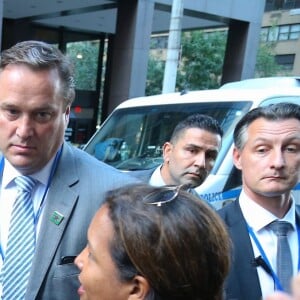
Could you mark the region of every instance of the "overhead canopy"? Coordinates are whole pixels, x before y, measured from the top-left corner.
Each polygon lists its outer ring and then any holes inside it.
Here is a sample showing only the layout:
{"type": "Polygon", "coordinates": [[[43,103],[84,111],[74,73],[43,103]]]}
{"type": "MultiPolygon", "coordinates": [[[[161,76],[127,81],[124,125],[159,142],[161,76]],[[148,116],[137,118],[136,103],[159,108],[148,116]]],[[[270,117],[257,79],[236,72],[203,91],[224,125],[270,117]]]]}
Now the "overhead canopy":
{"type": "MultiPolygon", "coordinates": [[[[3,17],[14,20],[26,18],[35,23],[53,27],[63,27],[81,31],[96,32],[115,33],[118,9],[118,1],[108,0],[58,0],[54,1],[36,0],[3,0],[3,17]]],[[[193,29],[226,26],[231,18],[243,21],[256,22],[260,22],[261,18],[260,5],[256,5],[259,0],[254,1],[242,0],[237,1],[213,0],[208,1],[192,0],[186,0],[184,3],[184,16],[182,24],[184,30],[189,30],[193,29]]],[[[165,32],[169,30],[172,0],[159,1],[149,0],[143,0],[155,3],[152,28],[153,33],[165,32]]],[[[120,0],[130,2],[132,0],[120,0]]]]}

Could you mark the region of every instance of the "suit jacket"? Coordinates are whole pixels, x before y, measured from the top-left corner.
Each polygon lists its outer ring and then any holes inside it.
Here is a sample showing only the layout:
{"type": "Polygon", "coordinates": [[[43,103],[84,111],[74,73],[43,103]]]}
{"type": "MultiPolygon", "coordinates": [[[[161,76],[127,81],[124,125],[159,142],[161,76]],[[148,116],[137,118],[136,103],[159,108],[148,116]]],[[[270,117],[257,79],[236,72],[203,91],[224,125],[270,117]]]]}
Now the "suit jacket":
{"type": "Polygon", "coordinates": [[[146,183],[149,183],[151,177],[154,172],[157,168],[158,167],[154,167],[154,168],[144,170],[140,170],[134,171],[129,172],[129,174],[137,178],[146,183]]]}
{"type": "MultiPolygon", "coordinates": [[[[219,214],[224,221],[228,228],[229,233],[231,237],[233,246],[232,263],[230,272],[225,284],[225,300],[261,300],[262,296],[257,269],[253,259],[255,259],[253,250],[246,223],[241,210],[238,199],[235,201],[227,205],[218,211],[219,214]]],[[[297,224],[300,224],[300,213],[299,206],[296,207],[296,214],[297,224]]]]}
{"type": "Polygon", "coordinates": [[[79,299],[77,292],[79,286],[78,277],[79,271],[73,262],[62,264],[62,258],[69,256],[73,257],[77,256],[86,245],[87,241],[87,230],[93,216],[100,206],[107,191],[121,186],[127,184],[137,182],[137,179],[129,176],[99,161],[83,151],[64,143],[63,149],[61,157],[51,183],[46,200],[39,235],[33,260],[32,268],[25,299],[28,300],[38,299],[47,300],[70,300],[79,299]],[[51,221],[50,218],[55,210],[64,216],[62,222],[58,225],[51,221]]]}

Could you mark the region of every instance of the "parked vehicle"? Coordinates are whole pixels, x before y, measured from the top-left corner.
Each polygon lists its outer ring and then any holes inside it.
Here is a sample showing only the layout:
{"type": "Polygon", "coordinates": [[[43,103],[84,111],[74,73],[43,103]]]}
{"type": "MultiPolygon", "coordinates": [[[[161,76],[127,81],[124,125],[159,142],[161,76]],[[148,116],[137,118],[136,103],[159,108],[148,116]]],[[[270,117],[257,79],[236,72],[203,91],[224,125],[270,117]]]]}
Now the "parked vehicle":
{"type": "MultiPolygon", "coordinates": [[[[218,120],[224,131],[222,146],[214,167],[210,174],[203,184],[196,189],[199,194],[217,208],[221,207],[225,202],[233,199],[240,193],[241,177],[239,172],[234,166],[232,160],[233,139],[232,135],[234,127],[238,121],[246,112],[255,107],[280,102],[291,102],[300,104],[300,88],[293,85],[278,89],[276,86],[271,88],[264,88],[252,86],[249,90],[244,87],[239,88],[236,83],[233,88],[227,87],[214,90],[193,91],[185,94],[175,93],[136,98],[122,102],[110,115],[85,146],[84,150],[99,159],[123,171],[147,169],[152,168],[162,163],[162,147],[165,141],[168,141],[175,126],[179,121],[194,113],[208,114],[218,120]]],[[[300,193],[300,184],[294,189],[300,193]]],[[[293,78],[291,82],[297,80],[293,78]]],[[[241,81],[241,85],[246,84],[241,81]]]]}

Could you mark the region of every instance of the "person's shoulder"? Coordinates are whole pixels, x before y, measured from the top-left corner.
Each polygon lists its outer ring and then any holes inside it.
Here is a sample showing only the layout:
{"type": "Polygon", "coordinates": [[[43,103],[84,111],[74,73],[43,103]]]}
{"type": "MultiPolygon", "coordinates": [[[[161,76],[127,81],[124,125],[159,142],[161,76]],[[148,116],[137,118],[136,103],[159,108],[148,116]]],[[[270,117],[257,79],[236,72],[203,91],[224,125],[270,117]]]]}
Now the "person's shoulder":
{"type": "Polygon", "coordinates": [[[234,200],[230,203],[226,204],[221,208],[217,210],[217,212],[219,215],[224,221],[224,222],[228,224],[235,216],[238,212],[238,200],[234,200]]]}
{"type": "Polygon", "coordinates": [[[136,177],[139,177],[141,175],[152,175],[154,171],[155,171],[157,167],[153,167],[155,168],[140,170],[136,170],[130,171],[130,175],[131,174],[136,177]]]}
{"type": "Polygon", "coordinates": [[[65,143],[64,148],[67,153],[76,160],[85,161],[89,163],[95,164],[98,165],[107,165],[101,161],[100,161],[93,156],[81,149],[76,147],[71,144],[67,143],[65,143]]]}
{"type": "Polygon", "coordinates": [[[137,170],[131,171],[130,170],[129,175],[139,179],[145,182],[148,182],[153,174],[157,167],[154,167],[154,168],[142,170],[137,170]]]}
{"type": "MultiPolygon", "coordinates": [[[[137,179],[139,178],[134,176],[133,175],[132,177],[131,172],[124,172],[106,163],[95,158],[95,157],[84,151],[75,147],[73,147],[74,154],[77,161],[84,164],[91,170],[93,169],[97,171],[101,171],[101,172],[106,174],[110,174],[110,176],[120,176],[124,178],[137,179]]],[[[140,180],[137,181],[140,182],[140,180]]]]}
{"type": "Polygon", "coordinates": [[[86,152],[70,144],[66,144],[64,147],[66,152],[65,156],[67,156],[67,158],[66,159],[71,161],[76,165],[78,169],[88,169],[91,173],[94,171],[98,171],[100,170],[104,172],[108,172],[121,173],[120,171],[104,162],[100,161],[93,156],[86,152]]]}
{"type": "Polygon", "coordinates": [[[235,209],[236,204],[236,200],[232,200],[229,202],[224,202],[222,207],[217,210],[218,213],[221,214],[225,214],[229,212],[230,212],[235,209]]]}

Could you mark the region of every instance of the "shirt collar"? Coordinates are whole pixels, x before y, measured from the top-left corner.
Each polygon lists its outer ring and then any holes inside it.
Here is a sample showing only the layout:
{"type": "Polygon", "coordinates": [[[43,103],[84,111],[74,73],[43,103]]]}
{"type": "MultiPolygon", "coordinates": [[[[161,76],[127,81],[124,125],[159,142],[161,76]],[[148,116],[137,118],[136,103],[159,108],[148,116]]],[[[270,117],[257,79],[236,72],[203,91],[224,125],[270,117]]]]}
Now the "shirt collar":
{"type": "Polygon", "coordinates": [[[158,166],[152,174],[150,179],[149,184],[153,186],[162,186],[166,185],[161,175],[160,168],[161,170],[162,165],[158,166]]]}
{"type": "MultiPolygon", "coordinates": [[[[15,178],[22,175],[18,170],[14,168],[10,162],[6,159],[4,159],[4,167],[2,179],[2,184],[3,188],[6,188],[11,186],[12,185],[15,178]]],[[[42,169],[37,172],[30,174],[30,178],[31,177],[35,179],[39,182],[47,186],[47,182],[50,175],[51,169],[52,164],[54,160],[54,156],[42,169]]]]}
{"type": "MultiPolygon", "coordinates": [[[[244,217],[249,226],[253,228],[253,230],[257,232],[262,229],[273,221],[278,220],[278,218],[270,212],[259,205],[251,199],[245,194],[244,190],[242,190],[239,199],[239,203],[244,217]]],[[[292,204],[289,210],[284,217],[280,220],[289,222],[293,226],[294,230],[296,227],[295,203],[292,198],[292,204]]]]}

